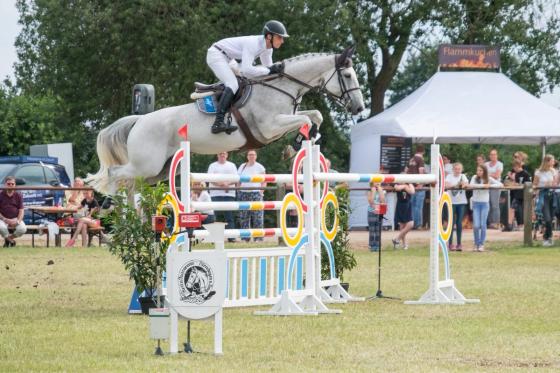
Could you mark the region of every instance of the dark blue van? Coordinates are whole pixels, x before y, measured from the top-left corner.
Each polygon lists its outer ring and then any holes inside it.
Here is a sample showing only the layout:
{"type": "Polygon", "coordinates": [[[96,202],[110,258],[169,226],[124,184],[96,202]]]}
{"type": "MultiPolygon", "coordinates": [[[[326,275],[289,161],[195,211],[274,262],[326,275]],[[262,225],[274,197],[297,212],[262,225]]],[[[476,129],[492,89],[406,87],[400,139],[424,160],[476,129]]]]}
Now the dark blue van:
{"type": "MultiPolygon", "coordinates": [[[[54,157],[20,156],[2,156],[0,159],[0,182],[4,185],[4,178],[9,175],[16,177],[16,185],[21,187],[30,186],[59,186],[68,187],[72,184],[63,165],[58,165],[58,158],[54,157]]],[[[55,205],[64,201],[64,191],[32,190],[22,191],[24,206],[44,206],[55,205]]],[[[25,224],[31,224],[31,212],[26,209],[24,218],[25,224]]]]}

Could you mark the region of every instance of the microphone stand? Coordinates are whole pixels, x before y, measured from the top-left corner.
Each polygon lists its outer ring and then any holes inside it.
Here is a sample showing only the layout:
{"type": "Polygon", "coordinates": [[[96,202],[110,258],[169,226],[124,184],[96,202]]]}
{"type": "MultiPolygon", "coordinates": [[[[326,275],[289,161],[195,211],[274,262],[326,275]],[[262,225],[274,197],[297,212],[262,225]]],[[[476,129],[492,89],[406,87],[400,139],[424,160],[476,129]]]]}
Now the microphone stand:
{"type": "Polygon", "coordinates": [[[379,241],[380,243],[378,253],[378,274],[377,272],[378,277],[377,286],[378,284],[377,290],[375,295],[365,298],[368,300],[384,299],[401,300],[398,297],[386,296],[383,293],[381,289],[381,254],[382,250],[381,237],[383,220],[386,220],[382,214],[380,214],[379,235],[379,241]]]}

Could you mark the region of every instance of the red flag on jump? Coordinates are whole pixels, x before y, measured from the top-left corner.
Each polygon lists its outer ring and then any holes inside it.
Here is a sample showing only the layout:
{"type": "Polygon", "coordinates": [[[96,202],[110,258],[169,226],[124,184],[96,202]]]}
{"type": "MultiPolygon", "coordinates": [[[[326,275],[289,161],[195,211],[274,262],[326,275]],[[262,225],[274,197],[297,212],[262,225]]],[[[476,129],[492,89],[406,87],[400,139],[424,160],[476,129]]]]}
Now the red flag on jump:
{"type": "Polygon", "coordinates": [[[183,138],[186,142],[187,138],[188,132],[188,124],[186,124],[177,131],[179,136],[183,138]]]}
{"type": "Polygon", "coordinates": [[[300,127],[299,131],[308,141],[309,139],[309,134],[310,128],[309,124],[305,123],[304,125],[300,127]]]}

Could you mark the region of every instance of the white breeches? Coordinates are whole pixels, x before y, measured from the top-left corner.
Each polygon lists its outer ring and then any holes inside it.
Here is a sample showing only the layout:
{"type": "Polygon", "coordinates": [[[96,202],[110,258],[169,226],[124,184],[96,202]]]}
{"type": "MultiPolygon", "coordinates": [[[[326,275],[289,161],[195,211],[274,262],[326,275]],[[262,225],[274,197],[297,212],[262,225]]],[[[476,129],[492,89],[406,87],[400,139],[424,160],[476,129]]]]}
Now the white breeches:
{"type": "MultiPolygon", "coordinates": [[[[24,222],[22,220],[16,227],[14,233],[13,232],[14,237],[19,237],[23,235],[26,231],[26,226],[24,222]]],[[[0,234],[3,238],[7,238],[9,235],[8,227],[7,224],[2,221],[0,221],[0,234]]]]}
{"type": "Polygon", "coordinates": [[[231,68],[230,69],[228,58],[220,51],[213,47],[208,49],[206,61],[208,65],[214,73],[219,80],[225,83],[226,87],[232,89],[233,93],[236,93],[238,89],[238,84],[237,79],[231,68]]]}

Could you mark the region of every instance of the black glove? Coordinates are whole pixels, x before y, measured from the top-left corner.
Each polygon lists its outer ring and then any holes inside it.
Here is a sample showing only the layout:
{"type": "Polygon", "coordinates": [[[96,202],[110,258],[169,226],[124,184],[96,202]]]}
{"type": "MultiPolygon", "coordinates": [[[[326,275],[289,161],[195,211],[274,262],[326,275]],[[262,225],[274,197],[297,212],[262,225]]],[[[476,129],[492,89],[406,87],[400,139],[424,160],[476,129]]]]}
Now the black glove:
{"type": "Polygon", "coordinates": [[[275,63],[269,67],[269,75],[275,74],[279,74],[283,72],[284,70],[284,65],[281,63],[275,63]]]}

